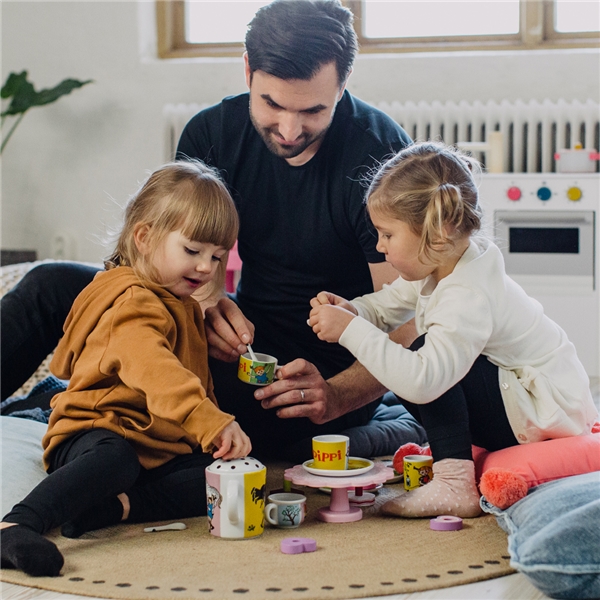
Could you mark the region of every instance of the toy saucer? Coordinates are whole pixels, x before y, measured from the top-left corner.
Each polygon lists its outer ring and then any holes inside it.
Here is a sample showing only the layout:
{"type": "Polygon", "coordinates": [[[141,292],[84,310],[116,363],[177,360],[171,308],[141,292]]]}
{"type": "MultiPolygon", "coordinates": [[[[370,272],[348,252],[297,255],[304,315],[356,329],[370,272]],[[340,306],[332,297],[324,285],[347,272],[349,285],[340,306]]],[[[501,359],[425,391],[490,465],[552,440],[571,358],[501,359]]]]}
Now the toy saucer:
{"type": "Polygon", "coordinates": [[[312,458],[302,463],[302,467],[308,472],[314,475],[329,477],[345,477],[359,475],[366,473],[374,467],[374,462],[370,460],[356,457],[348,457],[348,469],[344,470],[336,470],[318,469],[313,466],[314,462],[312,458]]]}
{"type": "MultiPolygon", "coordinates": [[[[364,492],[376,492],[384,486],[381,482],[376,484],[370,484],[362,488],[364,492]]],[[[320,487],[319,490],[320,491],[327,494],[331,494],[331,487],[320,487]]],[[[355,494],[355,488],[349,486],[348,491],[349,494],[355,494]]]]}
{"type": "MultiPolygon", "coordinates": [[[[403,481],[403,473],[398,473],[394,468],[394,476],[389,479],[384,483],[388,484],[392,484],[397,483],[403,481]]],[[[387,459],[383,459],[383,460],[378,461],[393,469],[393,460],[387,459]]]]}

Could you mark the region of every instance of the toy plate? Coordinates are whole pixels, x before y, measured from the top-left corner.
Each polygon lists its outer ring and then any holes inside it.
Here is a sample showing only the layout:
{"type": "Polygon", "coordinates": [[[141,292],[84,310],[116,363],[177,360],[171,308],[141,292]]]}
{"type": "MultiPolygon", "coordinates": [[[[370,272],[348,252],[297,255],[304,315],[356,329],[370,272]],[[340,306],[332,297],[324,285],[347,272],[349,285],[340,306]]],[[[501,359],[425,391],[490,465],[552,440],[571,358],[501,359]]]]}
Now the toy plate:
{"type": "Polygon", "coordinates": [[[308,460],[303,463],[303,468],[310,473],[316,475],[328,477],[346,477],[358,475],[369,472],[374,466],[374,462],[367,459],[352,457],[348,457],[348,470],[336,470],[318,469],[313,467],[314,462],[313,459],[308,460]]]}
{"type": "Polygon", "coordinates": [[[393,467],[393,460],[384,459],[380,461],[386,466],[394,470],[394,476],[384,482],[387,484],[392,484],[397,483],[403,481],[403,473],[397,473],[393,467]]]}
{"type": "MultiPolygon", "coordinates": [[[[371,484],[363,488],[363,492],[375,493],[383,487],[382,482],[377,484],[371,484]]],[[[331,494],[331,487],[320,487],[319,490],[320,491],[327,494],[331,494]]],[[[355,494],[355,487],[351,487],[347,489],[349,494],[355,494]]]]}

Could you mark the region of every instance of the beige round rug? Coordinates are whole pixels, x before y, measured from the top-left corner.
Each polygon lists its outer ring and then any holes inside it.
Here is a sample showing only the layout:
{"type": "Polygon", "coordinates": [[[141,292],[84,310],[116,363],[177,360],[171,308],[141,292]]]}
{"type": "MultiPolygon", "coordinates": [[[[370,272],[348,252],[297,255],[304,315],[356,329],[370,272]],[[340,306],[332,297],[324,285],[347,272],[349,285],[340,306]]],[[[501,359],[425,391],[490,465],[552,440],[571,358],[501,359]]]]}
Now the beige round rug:
{"type": "MultiPolygon", "coordinates": [[[[209,534],[206,518],[186,519],[186,530],[145,533],[143,525],[122,525],[87,534],[77,540],[63,538],[58,531],[49,536],[65,555],[65,565],[59,578],[33,578],[12,570],[1,570],[1,579],[7,582],[65,593],[124,599],[158,599],[253,600],[257,599],[296,600],[345,599],[413,592],[464,584],[514,573],[509,564],[506,535],[490,515],[464,521],[463,530],[454,532],[437,532],[429,529],[429,519],[400,519],[381,515],[378,507],[401,490],[401,484],[387,485],[379,491],[375,505],[364,509],[363,520],[344,524],[325,523],[316,519],[317,509],[329,504],[329,495],[305,487],[308,500],[307,518],[300,528],[289,531],[268,526],[260,538],[236,541],[217,539],[209,534]],[[316,552],[293,555],[282,554],[279,543],[286,537],[308,537],[317,540],[316,552]]],[[[283,465],[268,466],[268,490],[281,486],[283,465]]]]}

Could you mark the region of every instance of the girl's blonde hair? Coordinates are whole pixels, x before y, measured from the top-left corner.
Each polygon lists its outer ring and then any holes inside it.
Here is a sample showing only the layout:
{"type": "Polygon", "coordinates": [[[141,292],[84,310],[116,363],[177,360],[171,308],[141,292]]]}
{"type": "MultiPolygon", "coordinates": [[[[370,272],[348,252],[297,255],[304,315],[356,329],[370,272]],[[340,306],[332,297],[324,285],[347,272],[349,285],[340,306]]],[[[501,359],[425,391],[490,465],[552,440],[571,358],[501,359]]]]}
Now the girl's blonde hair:
{"type": "Polygon", "coordinates": [[[408,224],[413,232],[421,238],[419,256],[423,255],[432,262],[437,262],[441,254],[452,250],[457,240],[481,230],[482,212],[478,200],[479,196],[474,174],[480,172],[479,165],[475,160],[455,149],[436,142],[424,142],[409,146],[384,163],[375,175],[368,189],[367,202],[369,213],[400,220],[408,224]]]}
{"type": "MultiPolygon", "coordinates": [[[[120,266],[131,266],[140,278],[156,282],[158,277],[152,264],[152,258],[159,245],[169,233],[180,229],[184,236],[193,241],[221,246],[229,251],[235,243],[238,234],[239,222],[236,207],[223,181],[214,169],[197,160],[167,163],[154,172],[131,199],[126,207],[124,225],[118,238],[114,252],[105,261],[106,270],[120,266]],[[139,253],[133,235],[140,225],[150,226],[146,240],[151,250],[148,256],[139,253]]],[[[206,297],[224,288],[228,251],[221,260],[214,278],[206,288],[206,297]]]]}

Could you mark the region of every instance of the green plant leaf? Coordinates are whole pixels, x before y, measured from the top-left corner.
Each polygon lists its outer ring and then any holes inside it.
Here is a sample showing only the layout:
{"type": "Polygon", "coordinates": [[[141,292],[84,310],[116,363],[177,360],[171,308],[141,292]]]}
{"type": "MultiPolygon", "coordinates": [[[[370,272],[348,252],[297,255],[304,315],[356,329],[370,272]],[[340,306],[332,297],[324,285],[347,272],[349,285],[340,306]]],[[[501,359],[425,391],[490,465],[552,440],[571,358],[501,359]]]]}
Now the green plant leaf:
{"type": "Polygon", "coordinates": [[[11,72],[8,77],[0,92],[1,99],[5,99],[14,96],[22,85],[27,84],[33,89],[33,86],[27,82],[27,71],[24,71],[18,74],[11,72]]]}
{"type": "Polygon", "coordinates": [[[27,80],[27,70],[20,73],[10,73],[0,91],[1,99],[11,99],[7,109],[0,113],[3,127],[5,123],[5,117],[18,115],[17,119],[13,121],[11,128],[3,138],[0,148],[0,154],[5,150],[6,145],[26,112],[32,107],[45,105],[53,102],[74,90],[92,82],[92,80],[81,81],[74,79],[66,79],[53,88],[40,90],[36,92],[32,83],[27,80]]]}
{"type": "Polygon", "coordinates": [[[32,105],[35,99],[36,93],[32,84],[26,80],[27,72],[24,71],[19,74],[11,73],[1,91],[1,96],[3,99],[12,98],[9,106],[7,110],[1,113],[2,117],[9,115],[14,115],[25,112],[32,105]]]}
{"type": "Polygon", "coordinates": [[[35,106],[40,106],[51,103],[55,101],[62,96],[70,93],[74,90],[82,87],[87,84],[92,82],[92,80],[82,81],[74,79],[65,79],[55,87],[50,89],[44,89],[37,93],[36,97],[35,106]]]}
{"type": "Polygon", "coordinates": [[[54,102],[62,96],[70,93],[74,90],[92,82],[92,80],[81,81],[74,79],[66,79],[53,88],[47,89],[43,89],[38,92],[35,91],[33,86],[27,79],[27,70],[19,74],[11,73],[8,77],[1,91],[1,97],[5,99],[11,98],[11,101],[7,109],[1,113],[2,117],[9,115],[17,115],[25,112],[32,107],[45,105],[54,102]]]}

